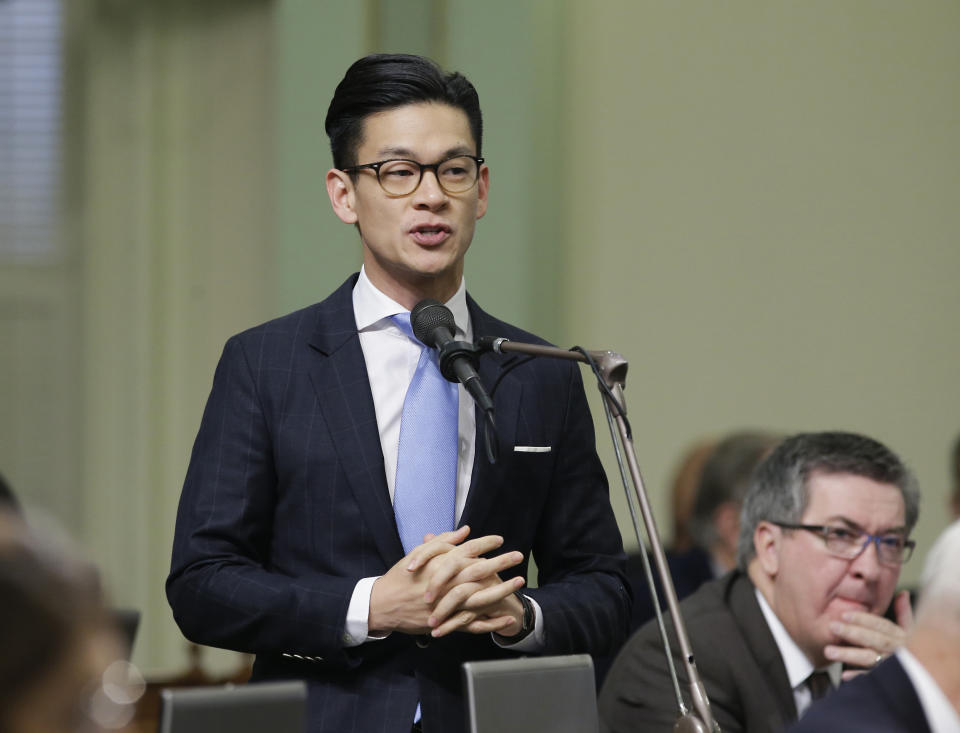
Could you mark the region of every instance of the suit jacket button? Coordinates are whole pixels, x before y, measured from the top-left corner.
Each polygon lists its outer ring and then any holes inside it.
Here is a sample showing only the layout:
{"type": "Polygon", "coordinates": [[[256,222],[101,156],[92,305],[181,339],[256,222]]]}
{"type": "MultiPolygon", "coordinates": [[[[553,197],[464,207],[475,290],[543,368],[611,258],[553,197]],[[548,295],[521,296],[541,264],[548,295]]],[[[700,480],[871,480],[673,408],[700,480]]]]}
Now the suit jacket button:
{"type": "Polygon", "coordinates": [[[415,642],[418,647],[422,649],[426,648],[430,645],[431,637],[428,635],[421,635],[416,637],[415,638],[415,642]]]}

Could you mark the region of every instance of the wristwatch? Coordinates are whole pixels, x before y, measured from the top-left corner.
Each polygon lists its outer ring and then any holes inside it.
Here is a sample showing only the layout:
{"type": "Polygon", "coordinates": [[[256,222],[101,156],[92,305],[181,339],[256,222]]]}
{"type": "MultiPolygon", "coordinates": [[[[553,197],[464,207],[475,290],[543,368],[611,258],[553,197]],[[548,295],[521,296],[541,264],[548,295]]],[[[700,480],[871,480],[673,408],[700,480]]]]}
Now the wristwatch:
{"type": "Polygon", "coordinates": [[[506,636],[498,633],[494,634],[505,644],[513,644],[517,643],[528,636],[535,629],[535,613],[533,605],[529,598],[519,591],[514,591],[514,595],[518,598],[523,608],[520,633],[512,636],[506,636]]]}

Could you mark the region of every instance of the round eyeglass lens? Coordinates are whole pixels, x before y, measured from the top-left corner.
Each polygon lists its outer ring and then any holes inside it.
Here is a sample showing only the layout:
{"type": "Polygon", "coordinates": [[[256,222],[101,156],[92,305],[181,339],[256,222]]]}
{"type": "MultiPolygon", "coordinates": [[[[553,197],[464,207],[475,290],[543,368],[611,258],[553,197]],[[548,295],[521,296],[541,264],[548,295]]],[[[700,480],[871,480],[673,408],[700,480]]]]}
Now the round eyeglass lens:
{"type": "Polygon", "coordinates": [[[381,186],[389,193],[396,195],[403,195],[411,193],[418,185],[420,178],[420,167],[411,161],[393,160],[382,164],[379,170],[378,175],[381,186]]]}
{"type": "MultiPolygon", "coordinates": [[[[412,161],[400,160],[392,160],[381,164],[378,177],[383,189],[393,195],[407,195],[417,189],[421,179],[421,167],[412,161]]],[[[449,159],[439,164],[436,169],[437,179],[442,188],[449,193],[461,193],[470,189],[476,183],[478,167],[476,161],[469,157],[462,156],[449,159]]]]}
{"type": "Polygon", "coordinates": [[[450,193],[457,193],[464,192],[470,189],[476,181],[478,168],[475,160],[468,157],[457,157],[443,162],[438,168],[438,177],[443,188],[450,193]]]}

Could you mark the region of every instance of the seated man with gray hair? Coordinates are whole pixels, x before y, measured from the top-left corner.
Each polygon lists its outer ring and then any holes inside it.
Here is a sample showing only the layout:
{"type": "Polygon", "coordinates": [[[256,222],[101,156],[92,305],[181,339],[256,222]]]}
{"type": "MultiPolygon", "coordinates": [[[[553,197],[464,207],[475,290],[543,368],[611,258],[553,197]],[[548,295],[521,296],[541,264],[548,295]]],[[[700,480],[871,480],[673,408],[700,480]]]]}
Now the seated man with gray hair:
{"type": "Polygon", "coordinates": [[[960,521],[955,521],[939,538],[928,555],[922,580],[916,620],[905,645],[874,670],[845,686],[834,695],[814,705],[809,714],[793,729],[793,733],[819,733],[824,731],[904,733],[948,733],[960,731],[960,584],[960,521]]]}
{"type": "MultiPolygon", "coordinates": [[[[847,432],[797,434],[781,443],[759,467],[742,509],[737,569],[705,585],[679,605],[714,717],[725,733],[781,731],[806,711],[811,702],[859,671],[876,665],[902,644],[912,619],[907,594],[896,597],[897,624],[882,617],[894,595],[902,563],[908,559],[915,543],[908,538],[918,518],[919,494],[914,476],[894,453],[875,440],[847,432]]],[[[619,655],[608,676],[599,700],[602,729],[613,733],[671,730],[679,712],[656,624],[651,622],[634,635],[619,655]]],[[[683,695],[688,689],[671,627],[670,633],[683,695]]]]}

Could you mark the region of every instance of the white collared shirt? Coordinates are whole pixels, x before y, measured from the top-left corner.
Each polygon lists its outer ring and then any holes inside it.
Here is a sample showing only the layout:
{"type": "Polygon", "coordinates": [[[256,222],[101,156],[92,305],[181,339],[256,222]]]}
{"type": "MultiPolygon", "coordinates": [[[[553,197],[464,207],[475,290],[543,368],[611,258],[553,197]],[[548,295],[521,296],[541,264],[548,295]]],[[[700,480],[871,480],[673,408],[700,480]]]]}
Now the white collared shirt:
{"type": "MultiPolygon", "coordinates": [[[[377,289],[362,270],[353,291],[353,307],[374,404],[389,493],[393,501],[403,402],[421,352],[421,347],[411,340],[391,319],[392,315],[409,311],[377,289]]],[[[458,445],[458,473],[456,495],[456,524],[460,520],[467,498],[474,461],[476,428],[475,403],[463,386],[459,384],[458,445]]],[[[370,636],[368,626],[370,597],[376,577],[361,579],[356,585],[349,604],[343,641],[347,647],[385,637],[370,636]]],[[[465,281],[461,279],[459,290],[444,304],[452,311],[457,326],[455,339],[473,342],[473,330],[466,299],[465,281]]],[[[534,632],[514,645],[503,644],[494,637],[497,644],[523,651],[535,651],[542,647],[544,636],[542,614],[536,600],[530,599],[534,605],[536,620],[534,632]]]]}
{"type": "Polygon", "coordinates": [[[931,733],[955,733],[960,730],[960,716],[954,707],[933,678],[914,655],[906,647],[901,647],[894,652],[903,667],[913,686],[919,699],[928,723],[931,733]]]}
{"type": "MultiPolygon", "coordinates": [[[[374,403],[389,493],[393,500],[403,402],[421,353],[421,347],[413,341],[391,320],[391,316],[409,311],[375,288],[362,269],[353,293],[353,307],[374,403]]],[[[463,386],[459,384],[458,447],[458,461],[456,503],[456,522],[460,518],[465,504],[473,466],[475,439],[475,404],[463,386]]],[[[455,340],[473,341],[473,332],[466,301],[465,283],[462,279],[459,289],[445,305],[451,310],[457,325],[455,340]]]]}
{"type": "MultiPolygon", "coordinates": [[[[814,666],[794,641],[772,609],[759,589],[755,588],[755,593],[764,617],[776,643],[785,667],[796,705],[798,718],[802,716],[812,703],[812,695],[807,683],[808,676],[816,670],[814,666]]],[[[842,664],[836,661],[821,670],[828,673],[832,687],[837,688],[841,682],[842,664]]]]}

